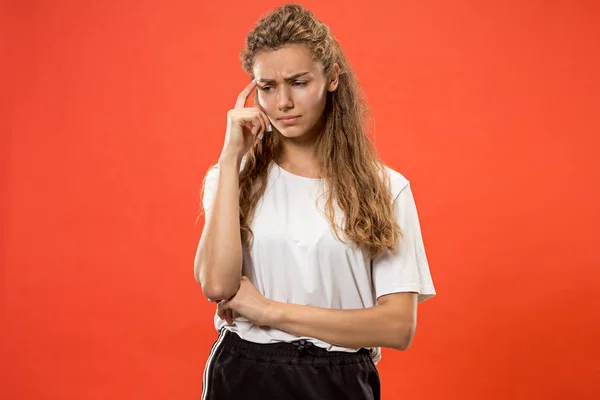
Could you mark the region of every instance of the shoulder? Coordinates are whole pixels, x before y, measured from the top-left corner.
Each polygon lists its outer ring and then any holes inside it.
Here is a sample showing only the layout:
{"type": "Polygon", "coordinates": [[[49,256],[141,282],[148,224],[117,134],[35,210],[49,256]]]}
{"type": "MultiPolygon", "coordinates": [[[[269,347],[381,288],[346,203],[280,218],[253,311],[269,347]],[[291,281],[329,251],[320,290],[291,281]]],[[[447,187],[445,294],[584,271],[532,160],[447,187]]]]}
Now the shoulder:
{"type": "Polygon", "coordinates": [[[384,173],[385,171],[384,179],[388,179],[390,184],[391,194],[393,200],[395,200],[399,195],[405,188],[409,187],[410,182],[404,175],[397,171],[391,168],[384,164],[384,173]]]}

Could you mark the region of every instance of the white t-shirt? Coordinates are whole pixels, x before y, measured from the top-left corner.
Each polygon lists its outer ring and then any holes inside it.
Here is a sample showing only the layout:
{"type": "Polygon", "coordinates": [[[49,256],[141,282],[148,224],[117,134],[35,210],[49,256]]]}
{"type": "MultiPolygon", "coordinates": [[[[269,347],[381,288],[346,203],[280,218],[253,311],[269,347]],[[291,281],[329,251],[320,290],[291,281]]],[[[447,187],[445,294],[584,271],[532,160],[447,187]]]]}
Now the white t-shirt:
{"type": "MultiPolygon", "coordinates": [[[[338,241],[325,215],[318,210],[324,210],[326,196],[321,196],[326,180],[303,177],[293,174],[272,163],[269,169],[266,191],[257,205],[251,227],[254,237],[251,249],[243,249],[243,273],[265,297],[280,302],[336,309],[356,309],[374,307],[379,296],[399,292],[417,292],[419,303],[436,295],[424,248],[417,211],[409,181],[399,173],[386,167],[390,179],[396,219],[403,233],[401,244],[394,252],[387,251],[384,255],[372,260],[367,258],[360,249],[355,246],[338,241]],[[321,207],[317,208],[317,197],[321,207]]],[[[242,338],[251,342],[264,343],[289,342],[300,339],[306,339],[330,351],[357,351],[358,349],[339,347],[311,337],[298,337],[270,327],[260,327],[238,316],[231,327],[215,313],[214,321],[217,331],[223,327],[238,334],[242,338]]],[[[208,171],[205,183],[203,203],[207,216],[210,212],[218,181],[218,165],[208,171]]],[[[381,348],[371,348],[371,357],[376,364],[381,358],[381,348]]],[[[336,207],[336,219],[340,227],[343,220],[342,211],[336,207]]]]}

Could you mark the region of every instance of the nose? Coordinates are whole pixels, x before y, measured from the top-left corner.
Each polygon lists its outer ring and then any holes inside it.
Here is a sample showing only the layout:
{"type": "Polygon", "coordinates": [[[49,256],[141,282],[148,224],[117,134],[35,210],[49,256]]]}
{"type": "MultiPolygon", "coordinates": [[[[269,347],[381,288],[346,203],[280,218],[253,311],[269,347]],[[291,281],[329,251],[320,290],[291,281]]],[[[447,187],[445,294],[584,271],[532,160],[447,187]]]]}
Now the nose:
{"type": "Polygon", "coordinates": [[[286,111],[293,108],[294,106],[289,89],[288,87],[282,86],[278,92],[277,105],[279,110],[282,111],[286,111]]]}

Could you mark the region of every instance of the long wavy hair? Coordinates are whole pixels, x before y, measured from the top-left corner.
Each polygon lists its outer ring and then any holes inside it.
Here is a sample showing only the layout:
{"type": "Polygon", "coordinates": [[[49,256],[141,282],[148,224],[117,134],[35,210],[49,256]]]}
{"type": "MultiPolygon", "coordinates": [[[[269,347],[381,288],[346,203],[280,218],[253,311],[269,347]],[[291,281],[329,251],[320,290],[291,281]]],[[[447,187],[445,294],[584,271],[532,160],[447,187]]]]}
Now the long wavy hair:
{"type": "MultiPolygon", "coordinates": [[[[339,83],[335,92],[328,92],[324,114],[324,131],[316,138],[315,151],[319,173],[326,183],[324,214],[330,223],[337,239],[345,243],[349,241],[362,248],[368,257],[373,258],[388,250],[394,250],[402,234],[395,220],[388,175],[367,133],[370,116],[370,111],[361,93],[353,72],[338,42],[330,32],[329,28],[301,5],[288,4],[274,10],[259,20],[246,37],[246,45],[240,55],[242,66],[248,74],[253,75],[252,69],[255,56],[259,52],[276,50],[292,44],[301,44],[309,49],[315,61],[320,62],[326,76],[331,75],[335,62],[340,66],[339,83]],[[342,227],[336,226],[335,203],[344,214],[342,227]]],[[[253,236],[250,226],[257,204],[265,192],[268,170],[273,161],[278,161],[282,151],[281,133],[274,129],[254,145],[245,156],[244,166],[240,172],[240,227],[243,247],[250,247],[253,236]]]]}

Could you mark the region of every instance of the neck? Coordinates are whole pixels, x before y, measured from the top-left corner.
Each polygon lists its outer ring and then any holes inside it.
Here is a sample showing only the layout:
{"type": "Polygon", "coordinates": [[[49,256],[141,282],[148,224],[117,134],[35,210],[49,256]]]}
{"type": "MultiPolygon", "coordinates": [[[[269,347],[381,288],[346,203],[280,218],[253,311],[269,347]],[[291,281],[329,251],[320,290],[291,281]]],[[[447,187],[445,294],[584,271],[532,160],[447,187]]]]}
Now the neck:
{"type": "Polygon", "coordinates": [[[318,178],[318,167],[314,152],[314,141],[310,142],[306,141],[299,142],[299,140],[282,137],[282,151],[279,158],[277,161],[280,166],[290,172],[303,176],[313,177],[318,178]]]}
{"type": "Polygon", "coordinates": [[[282,135],[280,136],[281,142],[281,154],[277,161],[280,166],[290,172],[303,176],[314,178],[320,178],[319,173],[319,166],[315,154],[315,145],[317,138],[322,132],[324,122],[320,122],[311,132],[306,133],[300,137],[288,138],[282,135]]]}
{"type": "Polygon", "coordinates": [[[280,166],[288,171],[298,175],[316,178],[319,178],[318,169],[318,163],[315,154],[315,149],[316,135],[302,135],[302,137],[292,138],[286,138],[283,134],[280,138],[281,142],[281,152],[277,162],[280,166]]]}

